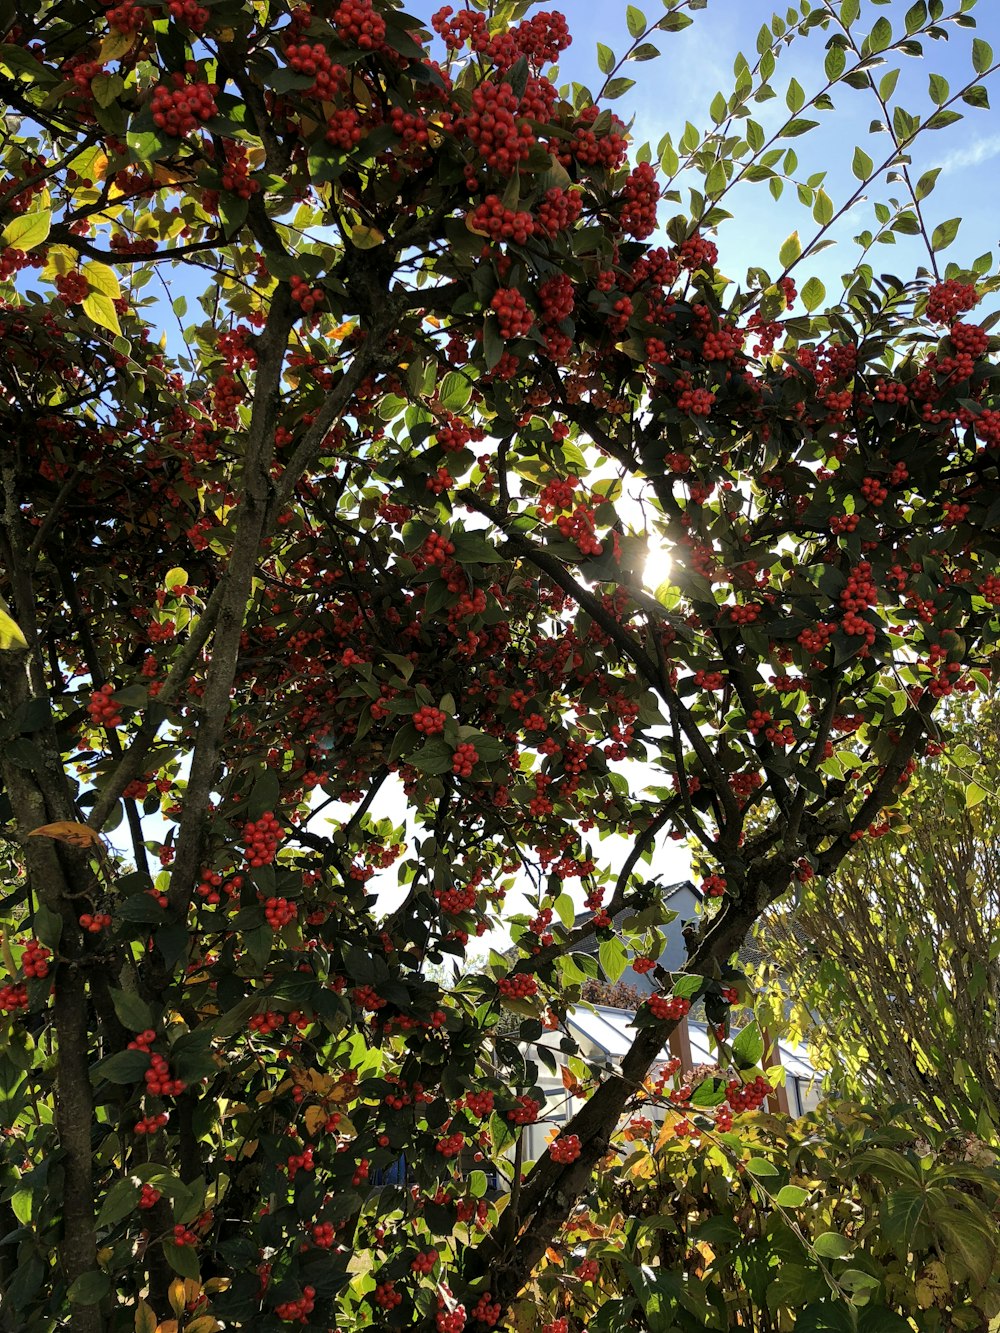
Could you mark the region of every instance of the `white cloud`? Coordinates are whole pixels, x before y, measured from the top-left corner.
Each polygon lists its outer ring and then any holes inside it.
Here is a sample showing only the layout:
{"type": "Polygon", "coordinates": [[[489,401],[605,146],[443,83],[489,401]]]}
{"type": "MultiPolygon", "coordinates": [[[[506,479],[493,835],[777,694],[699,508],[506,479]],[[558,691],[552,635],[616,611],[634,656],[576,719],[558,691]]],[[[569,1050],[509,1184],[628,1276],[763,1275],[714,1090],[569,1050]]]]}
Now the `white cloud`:
{"type": "Polygon", "coordinates": [[[943,174],[950,174],[963,169],[976,166],[1000,155],[1000,134],[995,134],[974,140],[968,147],[953,153],[948,159],[943,168],[943,174]]]}

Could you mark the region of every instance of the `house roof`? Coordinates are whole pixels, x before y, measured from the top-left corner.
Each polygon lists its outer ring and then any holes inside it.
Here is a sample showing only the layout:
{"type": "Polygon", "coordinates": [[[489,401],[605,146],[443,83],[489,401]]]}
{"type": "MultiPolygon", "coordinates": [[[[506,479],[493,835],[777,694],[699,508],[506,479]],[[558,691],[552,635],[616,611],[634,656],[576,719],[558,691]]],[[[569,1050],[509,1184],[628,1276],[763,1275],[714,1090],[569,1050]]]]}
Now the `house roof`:
{"type": "MultiPolygon", "coordinates": [[[[613,1062],[621,1060],[631,1047],[635,1037],[632,1012],[603,1005],[595,1005],[589,1008],[576,1007],[567,1014],[568,1027],[613,1062]]],[[[778,1045],[780,1062],[789,1075],[809,1080],[817,1075],[809,1059],[805,1048],[780,1039],[778,1045]]],[[[707,1024],[694,1022],[687,1020],[687,1031],[694,1065],[714,1063],[716,1057],[711,1048],[707,1024]]],[[[672,1052],[665,1045],[656,1059],[665,1063],[671,1058],[672,1052]]]]}

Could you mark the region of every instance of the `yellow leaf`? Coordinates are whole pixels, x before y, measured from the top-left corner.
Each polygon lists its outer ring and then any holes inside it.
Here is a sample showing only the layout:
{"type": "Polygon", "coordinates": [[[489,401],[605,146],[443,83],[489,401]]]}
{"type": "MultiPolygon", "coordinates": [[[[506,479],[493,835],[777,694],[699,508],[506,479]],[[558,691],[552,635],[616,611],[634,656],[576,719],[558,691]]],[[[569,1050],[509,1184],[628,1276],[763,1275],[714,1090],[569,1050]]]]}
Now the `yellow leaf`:
{"type": "Polygon", "coordinates": [[[188,574],[186,570],[180,567],[169,569],[165,577],[165,585],[167,589],[187,585],[188,581],[188,574]]]}
{"type": "Polygon", "coordinates": [[[186,1325],[185,1329],[185,1333],[217,1333],[223,1326],[211,1316],[200,1316],[186,1325]]]}
{"type": "Polygon", "coordinates": [[[311,1137],[316,1135],[326,1123],[329,1117],[327,1112],[323,1108],[316,1106],[307,1107],[303,1114],[303,1119],[307,1132],[311,1137]]]}
{"type": "Polygon", "coordinates": [[[0,598],[0,651],[7,651],[27,649],[27,642],[22,631],[16,622],[8,613],[2,598],[0,598]]]}
{"type": "Polygon", "coordinates": [[[185,1280],[176,1276],[171,1282],[168,1291],[168,1298],[171,1308],[178,1317],[184,1313],[186,1301],[185,1280]]]}
{"type": "Polygon", "coordinates": [[[110,297],[102,292],[92,290],[84,300],[82,304],[83,310],[94,323],[118,335],[122,333],[113,301],[110,297]]]}
{"type": "Polygon", "coordinates": [[[113,269],[107,265],[94,260],[83,265],[82,272],[86,277],[91,291],[101,293],[113,300],[121,298],[121,291],[118,279],[113,269]]]}
{"type": "Polygon", "coordinates": [[[98,832],[86,825],[72,821],[59,821],[32,829],[28,836],[44,836],[77,847],[100,846],[100,836],[98,832]]]}
{"type": "Polygon", "coordinates": [[[355,329],[355,322],[349,321],[337,326],[326,336],[334,340],[339,341],[347,337],[355,329]]]}
{"type": "Polygon", "coordinates": [[[78,256],[70,247],[61,245],[54,245],[48,248],[47,257],[47,264],[41,275],[50,281],[54,276],[63,276],[72,269],[76,267],[78,256]]]}
{"type": "Polygon", "coordinates": [[[97,61],[102,64],[119,59],[130,51],[136,39],[134,32],[121,32],[113,30],[104,38],[97,61]]]}
{"type": "Polygon", "coordinates": [[[3,244],[27,252],[42,244],[48,236],[51,225],[51,210],[39,210],[14,217],[5,227],[2,234],[3,244]]]}
{"type": "Polygon", "coordinates": [[[140,1300],[136,1309],[135,1318],[135,1333],[155,1333],[157,1322],[156,1316],[149,1304],[144,1300],[140,1300]]]}
{"type": "Polygon", "coordinates": [[[383,244],[385,240],[384,234],[375,228],[362,225],[355,225],[351,231],[351,242],[357,248],[363,250],[375,248],[383,244]]]}
{"type": "Polygon", "coordinates": [[[155,1333],[179,1333],[179,1328],[178,1321],[173,1319],[163,1321],[157,1325],[155,1333]]]}

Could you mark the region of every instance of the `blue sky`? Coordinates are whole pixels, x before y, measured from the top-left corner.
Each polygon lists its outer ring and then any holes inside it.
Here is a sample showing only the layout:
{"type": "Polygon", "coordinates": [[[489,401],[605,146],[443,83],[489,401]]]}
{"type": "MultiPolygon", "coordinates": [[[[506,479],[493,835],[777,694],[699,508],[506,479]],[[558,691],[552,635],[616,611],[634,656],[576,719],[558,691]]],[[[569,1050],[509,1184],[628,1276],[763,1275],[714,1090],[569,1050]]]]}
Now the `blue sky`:
{"type": "MultiPolygon", "coordinates": [[[[701,129],[711,126],[709,107],[717,90],[729,96],[734,86],[733,63],[741,50],[753,65],[758,29],[776,13],[786,17],[788,7],[758,0],[708,0],[706,8],[693,14],[693,24],[682,32],[657,34],[661,59],[629,64],[622,72],[635,79],[635,86],[611,105],[624,120],[633,118],[636,144],[648,140],[654,148],[667,130],[678,140],[688,119],[701,129]]],[[[996,89],[997,111],[961,105],[962,122],[923,135],[913,147],[913,180],[933,167],[943,168],[936,189],[924,202],[929,230],[947,219],[963,217],[958,237],[941,258],[965,266],[983,253],[1000,249],[996,175],[1000,162],[1000,88],[996,89]]],[[[820,127],[788,144],[797,150],[803,175],[827,169],[826,189],[837,207],[859,186],[850,169],[856,144],[878,163],[890,154],[889,136],[869,133],[870,122],[882,113],[872,93],[841,87],[834,98],[835,110],[820,114],[820,127]]],[[[728,206],[735,218],[720,229],[721,268],[739,282],[751,264],[779,273],[777,254],[784,237],[797,228],[804,242],[816,229],[812,217],[788,186],[779,202],[773,200],[765,183],[740,187],[728,206]]],[[[971,47],[974,36],[989,42],[1000,57],[1000,2],[981,0],[971,12],[977,23],[976,31],[942,23],[950,39],[925,41],[922,60],[890,54],[878,77],[897,64],[901,72],[893,101],[923,119],[932,112],[928,89],[930,72],[944,76],[954,93],[972,77],[971,47]]],[[[574,0],[570,3],[549,2],[534,8],[557,8],[566,14],[574,41],[561,60],[559,84],[573,79],[596,91],[602,81],[595,58],[599,40],[621,55],[629,45],[626,0],[574,0]]],[[[769,132],[786,115],[785,94],[794,76],[808,95],[823,86],[826,33],[818,31],[785,47],[772,82],[777,98],[755,106],[753,113],[769,132]]],[[[798,285],[812,272],[824,279],[832,299],[839,293],[838,279],[853,268],[858,250],[850,239],[872,222],[871,202],[859,204],[832,232],[839,242],[799,270],[798,285]]],[[[927,258],[920,241],[900,236],[894,246],[877,245],[872,266],[908,279],[927,258]]],[[[861,16],[852,30],[860,40],[880,18],[888,18],[895,34],[904,32],[903,18],[912,0],[861,0],[861,16]]],[[[406,9],[425,21],[440,6],[427,0],[411,0],[406,9]]],[[[664,12],[663,0],[644,0],[642,7],[652,22],[664,12]]],[[[945,0],[945,15],[958,11],[962,0],[945,0]]],[[[899,193],[901,187],[882,184],[880,197],[899,193]]],[[[661,219],[681,208],[662,204],[661,219]]],[[[812,0],[812,9],[823,8],[823,0],[812,0]]]]}

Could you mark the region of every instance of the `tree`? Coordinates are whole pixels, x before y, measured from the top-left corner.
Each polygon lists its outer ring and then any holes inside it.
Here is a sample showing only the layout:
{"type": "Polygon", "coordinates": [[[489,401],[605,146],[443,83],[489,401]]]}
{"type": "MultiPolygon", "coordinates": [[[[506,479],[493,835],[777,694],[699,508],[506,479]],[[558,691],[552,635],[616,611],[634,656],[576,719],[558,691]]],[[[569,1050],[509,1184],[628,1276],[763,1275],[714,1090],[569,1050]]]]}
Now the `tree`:
{"type": "Polygon", "coordinates": [[[993,697],[972,709],[951,709],[953,742],[935,763],[927,765],[907,797],[906,824],[886,837],[863,845],[818,894],[807,884],[793,914],[777,908],[763,926],[772,949],[769,963],[783,974],[782,986],[796,1001],[795,1021],[804,1025],[818,1064],[836,1087],[879,1104],[910,1103],[941,1130],[957,1125],[995,1140],[1000,1113],[997,1101],[1000,1018],[1000,898],[1000,864],[997,845],[998,717],[993,697]]]}
{"type": "Polygon", "coordinates": [[[984,684],[1000,606],[995,343],[969,312],[996,284],[989,267],[937,266],[957,223],[929,233],[905,152],[914,134],[983,101],[993,53],[977,39],[968,84],[933,94],[927,116],[893,115],[887,154],[837,212],[821,187],[801,183],[821,230],[810,247],[788,238],[776,279],[757,267],[744,290],[718,274],[712,232],[736,183],[795,175],[784,149],[842,85],[892,98],[872,72],[945,24],[969,27],[971,3],[916,5],[898,34],[883,14],[862,38],[856,0],[828,4],[765,30],[706,134],[629,163],[627,127],[605,104],[628,89],[620,68],[690,18],[682,0],[651,26],[629,8],[630,47],[599,89],[558,91],[545,72],[570,39],[562,16],[508,5],[435,14],[431,31],[385,2],[114,5],[57,0],[10,14],[0,55],[9,114],[3,220],[3,597],[0,673],[6,825],[25,875],[7,896],[4,1182],[14,1223],[2,1239],[4,1303],[21,1329],[153,1329],[170,1307],[191,1333],[214,1327],[488,1327],[501,1318],[553,1242],[678,1016],[701,997],[728,1062],[728,1011],[741,989],[728,960],[752,923],[797,880],[826,875],[889,820],[932,737],[939,700],[960,683],[984,684]],[[498,1208],[466,1154],[498,1162],[541,1108],[535,1047],[596,967],[572,947],[598,931],[608,972],[630,955],[654,956],[666,910],[648,864],[666,834],[693,837],[714,910],[692,938],[686,967],[643,1006],[630,1052],[498,1208]],[[928,236],[930,267],[908,284],[861,265],[844,302],[825,312],[818,282],[803,285],[806,314],[790,317],[794,270],[870,183],[890,174],[909,191],[879,226],[928,236]],[[751,113],[795,32],[827,41],[827,84],[808,101],[789,88],[789,116],[769,138],[751,113]],[[489,929],[517,873],[534,883],[532,914],[508,921],[519,950],[448,986],[424,973],[489,929]],[[649,539],[672,552],[672,575],[653,596],[640,575],[649,539]],[[657,245],[650,239],[685,167],[699,184],[657,245]],[[625,865],[612,875],[597,843],[610,833],[630,839],[625,865]],[[395,865],[403,900],[382,911],[374,876],[395,865]],[[833,737],[854,734],[858,765],[844,772],[833,737]],[[659,766],[663,784],[639,789],[635,761],[659,766]],[[572,927],[576,880],[593,919],[572,927]],[[104,841],[112,834],[131,848],[124,870],[104,841]],[[169,307],[183,331],[160,337],[169,307]],[[519,1016],[518,1045],[500,1013],[519,1016]]]}

